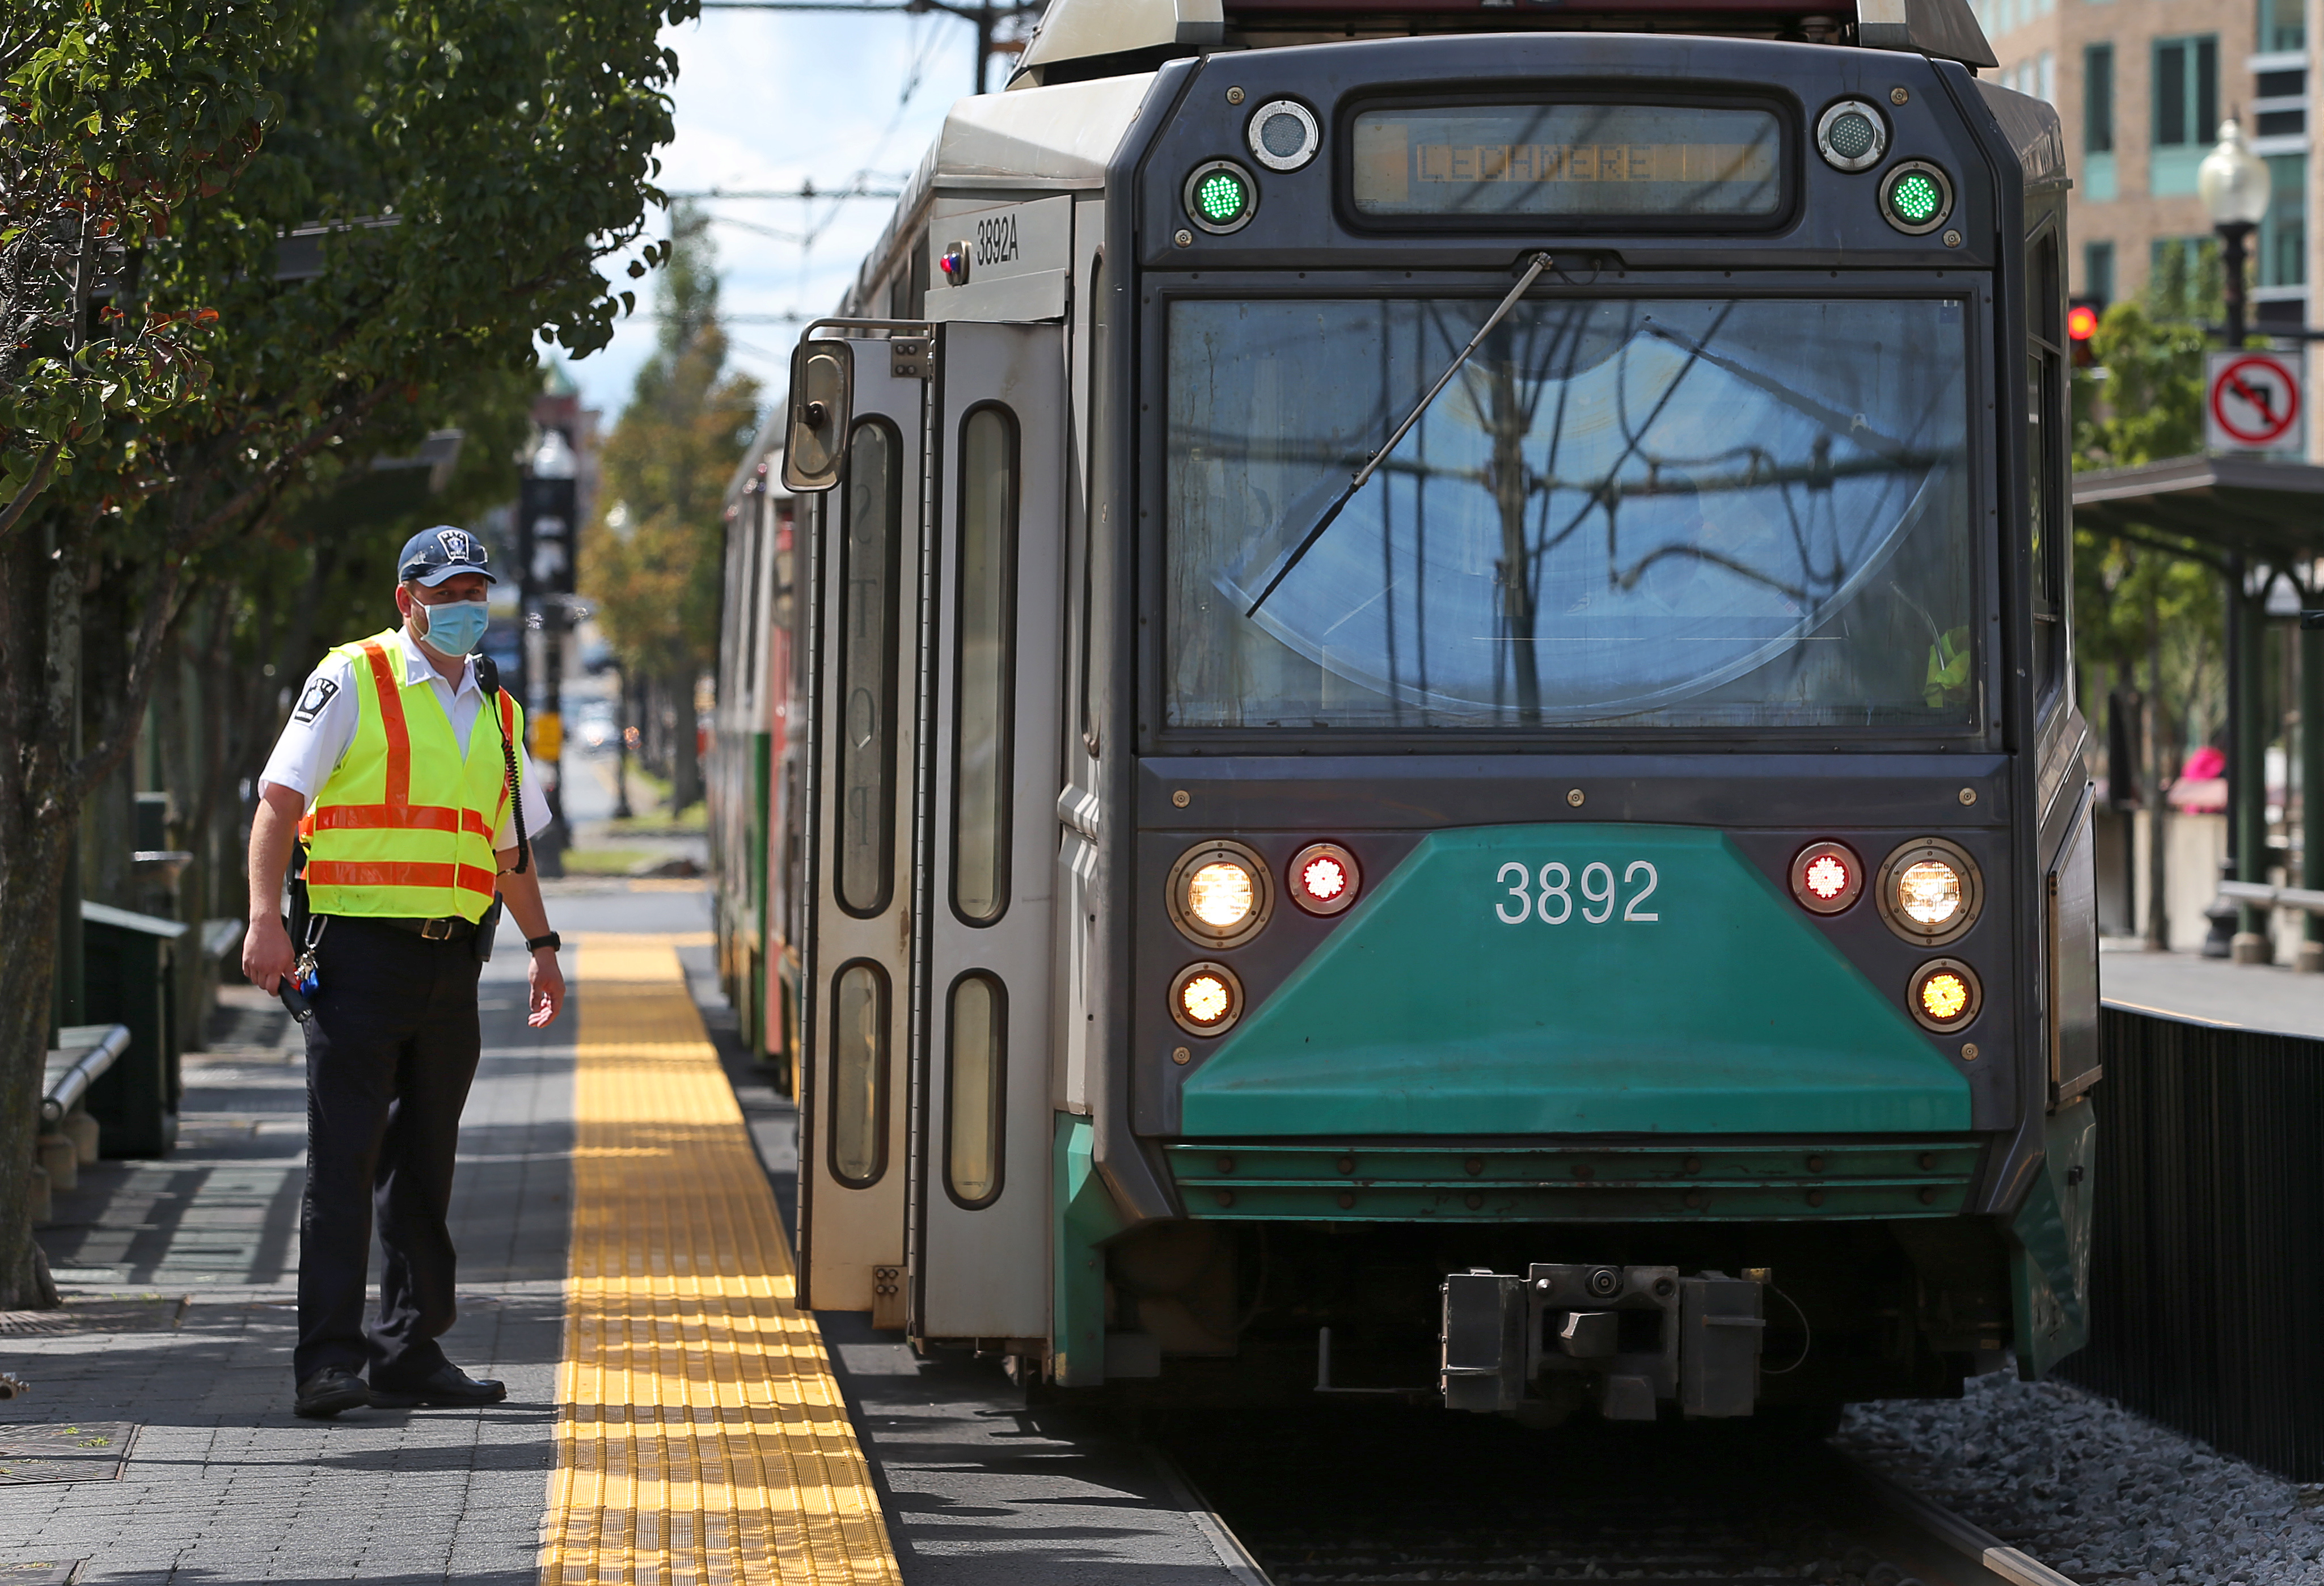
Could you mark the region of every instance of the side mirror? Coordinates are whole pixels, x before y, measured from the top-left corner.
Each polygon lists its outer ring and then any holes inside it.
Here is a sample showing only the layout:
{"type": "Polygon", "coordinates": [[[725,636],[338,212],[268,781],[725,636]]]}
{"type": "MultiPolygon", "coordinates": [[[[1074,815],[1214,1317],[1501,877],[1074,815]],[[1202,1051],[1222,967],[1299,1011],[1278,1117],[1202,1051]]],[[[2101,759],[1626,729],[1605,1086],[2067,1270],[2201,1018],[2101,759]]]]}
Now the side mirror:
{"type": "Polygon", "coordinates": [[[836,485],[842,470],[852,412],[853,348],[847,342],[837,340],[804,341],[793,351],[787,438],[782,464],[782,482],[788,490],[799,493],[827,492],[836,485]]]}

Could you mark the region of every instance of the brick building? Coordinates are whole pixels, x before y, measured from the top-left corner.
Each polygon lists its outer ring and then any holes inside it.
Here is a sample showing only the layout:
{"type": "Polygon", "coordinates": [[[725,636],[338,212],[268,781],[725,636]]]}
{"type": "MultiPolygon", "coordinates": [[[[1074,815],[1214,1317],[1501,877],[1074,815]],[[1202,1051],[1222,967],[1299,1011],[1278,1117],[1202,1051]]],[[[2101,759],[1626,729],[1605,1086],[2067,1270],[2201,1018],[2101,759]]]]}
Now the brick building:
{"type": "Polygon", "coordinates": [[[2074,180],[2071,277],[2073,292],[2107,300],[2139,293],[2172,250],[2191,250],[2209,237],[2211,229],[2196,189],[2197,167],[2215,141],[2220,117],[2236,115],[2274,174],[2274,204],[2255,243],[2252,282],[2256,322],[2307,323],[2307,284],[2315,270],[2306,217],[2312,202],[2305,90],[2310,68],[2304,0],[1976,0],[1976,9],[2001,63],[1999,81],[2053,103],[2064,123],[2074,180]]]}

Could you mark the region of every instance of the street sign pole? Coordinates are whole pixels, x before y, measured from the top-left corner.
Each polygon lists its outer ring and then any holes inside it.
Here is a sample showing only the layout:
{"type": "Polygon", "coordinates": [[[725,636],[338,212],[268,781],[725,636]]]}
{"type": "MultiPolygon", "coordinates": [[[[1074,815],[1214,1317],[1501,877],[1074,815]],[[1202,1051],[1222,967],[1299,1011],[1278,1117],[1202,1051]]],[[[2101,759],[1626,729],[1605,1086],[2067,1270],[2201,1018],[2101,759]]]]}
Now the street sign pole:
{"type": "Polygon", "coordinates": [[[543,641],[540,707],[530,722],[532,754],[543,772],[553,819],[537,845],[544,875],[562,875],[562,851],[571,842],[564,819],[561,795],[563,634],[569,622],[569,602],[575,588],[575,557],[577,504],[576,465],[568,441],[560,431],[550,429],[531,456],[521,482],[519,501],[521,569],[528,621],[538,620],[543,641]]]}

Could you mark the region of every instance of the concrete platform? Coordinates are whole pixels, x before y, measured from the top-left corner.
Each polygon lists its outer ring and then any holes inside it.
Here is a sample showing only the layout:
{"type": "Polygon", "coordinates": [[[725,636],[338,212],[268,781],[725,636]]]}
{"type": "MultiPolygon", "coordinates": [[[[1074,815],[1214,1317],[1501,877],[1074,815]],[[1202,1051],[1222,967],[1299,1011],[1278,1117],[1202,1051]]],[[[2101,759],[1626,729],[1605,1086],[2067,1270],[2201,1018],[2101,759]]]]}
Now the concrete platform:
{"type": "MultiPolygon", "coordinates": [[[[505,932],[482,995],[485,1051],[465,1123],[452,1222],[462,1256],[460,1321],[444,1342],[456,1362],[510,1383],[509,1402],[480,1411],[357,1411],[319,1425],[290,1415],[298,1203],[303,1172],[303,1064],[294,1028],[254,997],[231,1047],[188,1056],[181,1149],[168,1159],[89,1168],[41,1237],[64,1286],[96,1326],[80,1331],[73,1312],[0,1317],[0,1367],[32,1381],[31,1395],[0,1404],[0,1440],[13,1428],[127,1422],[136,1427],[116,1479],[0,1483],[0,1563],[79,1561],[80,1582],[429,1582],[877,1581],[1047,1586],[1100,1580],[1207,1586],[1245,1580],[1141,1447],[1087,1416],[1033,1415],[991,1361],[916,1358],[897,1334],[872,1334],[854,1314],[799,1320],[832,1365],[826,1379],[869,1471],[893,1564],[774,1546],[774,1567],[699,1547],[702,1484],[660,1480],[661,1457],[690,1444],[698,1478],[719,1405],[695,1404],[659,1435],[637,1421],[661,1388],[574,1376],[576,1133],[625,1112],[576,1098],[576,1062],[593,1040],[621,1058],[635,1035],[593,1023],[586,945],[572,1007],[548,1032],[524,1027],[521,945],[505,932]],[[576,1454],[618,1413],[645,1465],[622,1502],[611,1504],[576,1454]]],[[[797,1116],[737,1047],[712,973],[706,901],[698,885],[578,881],[552,888],[552,917],[569,938],[595,931],[657,935],[676,954],[727,1083],[700,1100],[749,1131],[744,1170],[786,1232],[793,1212],[797,1116]]],[[[660,1257],[634,1222],[622,1245],[598,1231],[595,1269],[650,1272],[660,1257]]],[[[766,1486],[766,1513],[799,1512],[816,1479],[794,1474],[766,1486]]],[[[659,1291],[627,1326],[650,1358],[659,1291]]],[[[590,1305],[603,1356],[603,1284],[590,1305]]],[[[594,1151],[633,1149],[607,1137],[594,1151]]]]}
{"type": "Polygon", "coordinates": [[[2149,953],[2135,940],[2107,939],[2100,955],[2100,995],[2107,1004],[2133,1010],[2261,1030],[2324,1038],[2324,974],[2301,974],[2283,965],[2241,965],[2190,953],[2149,953]]]}

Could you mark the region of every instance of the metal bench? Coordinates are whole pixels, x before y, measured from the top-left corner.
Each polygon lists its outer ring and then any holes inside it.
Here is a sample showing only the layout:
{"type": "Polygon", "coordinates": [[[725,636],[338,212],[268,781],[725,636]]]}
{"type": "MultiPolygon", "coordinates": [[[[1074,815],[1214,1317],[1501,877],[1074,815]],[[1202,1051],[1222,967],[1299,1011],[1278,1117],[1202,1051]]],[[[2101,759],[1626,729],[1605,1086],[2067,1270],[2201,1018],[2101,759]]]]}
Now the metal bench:
{"type": "Polygon", "coordinates": [[[46,1053],[41,1107],[41,1132],[36,1146],[38,1165],[46,1172],[50,1189],[70,1189],[77,1185],[78,1166],[93,1163],[99,1154],[98,1125],[83,1106],[91,1085],[117,1062],[129,1047],[132,1033],[124,1024],[64,1027],[59,1033],[60,1047],[46,1053]]]}

